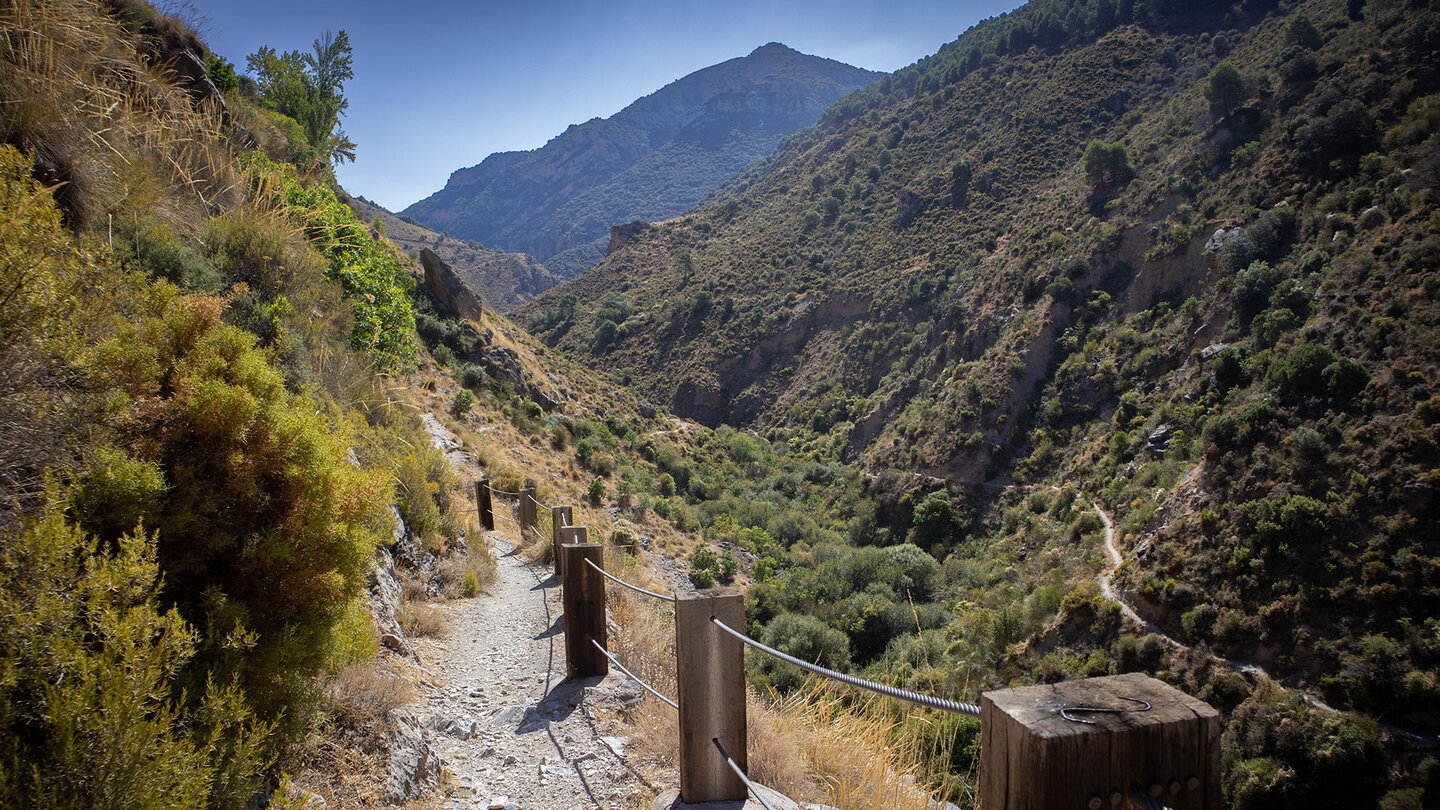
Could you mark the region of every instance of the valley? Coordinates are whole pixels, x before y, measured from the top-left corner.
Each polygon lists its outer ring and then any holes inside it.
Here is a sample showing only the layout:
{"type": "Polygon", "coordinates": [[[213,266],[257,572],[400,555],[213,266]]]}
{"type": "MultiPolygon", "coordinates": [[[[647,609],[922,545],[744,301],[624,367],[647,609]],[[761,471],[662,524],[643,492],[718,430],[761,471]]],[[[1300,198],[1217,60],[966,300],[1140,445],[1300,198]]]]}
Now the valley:
{"type": "MultiPolygon", "coordinates": [[[[261,47],[237,67],[181,17],[138,0],[17,2],[0,11],[0,610],[0,806],[646,808],[678,783],[679,719],[627,678],[565,682],[552,534],[482,526],[478,482],[572,508],[611,570],[645,587],[692,595],[743,591],[745,633],[791,656],[894,687],[969,703],[994,690],[1143,672],[1219,710],[1221,807],[1423,809],[1440,798],[1440,189],[1440,9],[1431,0],[1035,0],[975,25],[903,69],[881,74],[771,43],[663,86],[612,115],[570,126],[539,149],[498,153],[451,174],[445,188],[395,214],[337,183],[335,171],[357,148],[340,127],[358,67],[344,29],[294,53],[261,47]]],[[[804,805],[829,807],[980,808],[981,721],[823,686],[796,667],[753,653],[744,658],[751,777],[804,805]]],[[[618,598],[606,618],[616,657],[665,694],[678,694],[675,608],[618,598]]]]}

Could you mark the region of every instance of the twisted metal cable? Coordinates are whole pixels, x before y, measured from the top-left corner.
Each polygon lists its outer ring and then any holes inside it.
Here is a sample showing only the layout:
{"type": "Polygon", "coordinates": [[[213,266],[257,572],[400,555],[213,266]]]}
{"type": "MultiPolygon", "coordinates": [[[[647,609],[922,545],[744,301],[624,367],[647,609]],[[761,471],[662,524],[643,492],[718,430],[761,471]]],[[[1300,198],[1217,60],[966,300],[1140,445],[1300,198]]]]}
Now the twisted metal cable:
{"type": "Polygon", "coordinates": [[[497,520],[502,520],[506,521],[510,523],[519,525],[519,521],[503,515],[496,513],[492,512],[492,517],[497,520]]]}
{"type": "Polygon", "coordinates": [[[767,810],[774,810],[773,806],[757,791],[754,784],[725,750],[717,737],[713,737],[712,742],[726,762],[746,786],[750,794],[756,798],[767,810]]]}
{"type": "Polygon", "coordinates": [[[1138,784],[1132,783],[1129,793],[1131,801],[1138,807],[1144,810],[1170,810],[1169,807],[1159,800],[1153,797],[1146,791],[1142,789],[1138,784]]]}
{"type": "Polygon", "coordinates": [[[541,541],[548,541],[549,539],[542,534],[536,527],[532,525],[524,527],[528,529],[534,534],[535,538],[541,541]]]}
{"type": "Polygon", "coordinates": [[[627,582],[612,575],[596,564],[588,558],[583,561],[602,574],[606,578],[617,584],[634,591],[654,598],[673,603],[677,601],[675,596],[662,594],[642,588],[627,582]]]}
{"type": "Polygon", "coordinates": [[[514,498],[518,498],[521,494],[520,492],[514,492],[502,490],[491,486],[489,488],[492,493],[514,498]]]}
{"type": "Polygon", "coordinates": [[[629,670],[613,655],[602,646],[588,632],[585,637],[613,664],[643,688],[668,705],[677,710],[679,707],[677,702],[667,697],[629,670]]]}
{"type": "Polygon", "coordinates": [[[710,621],[745,644],[777,658],[819,675],[893,698],[904,700],[923,706],[955,713],[979,717],[981,712],[978,705],[927,695],[871,681],[825,668],[794,657],[763,644],[731,628],[713,616],[710,621]]]}

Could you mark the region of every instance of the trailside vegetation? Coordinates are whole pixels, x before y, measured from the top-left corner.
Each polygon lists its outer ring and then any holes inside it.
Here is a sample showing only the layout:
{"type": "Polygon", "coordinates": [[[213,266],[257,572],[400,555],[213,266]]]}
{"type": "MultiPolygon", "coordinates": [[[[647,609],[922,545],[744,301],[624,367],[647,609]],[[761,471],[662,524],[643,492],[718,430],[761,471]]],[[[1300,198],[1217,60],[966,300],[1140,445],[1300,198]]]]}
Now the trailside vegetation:
{"type": "MultiPolygon", "coordinates": [[[[385,394],[380,374],[413,364],[413,284],[399,255],[360,224],[325,183],[328,168],[284,162],[311,149],[234,82],[223,82],[222,95],[180,86],[170,63],[185,48],[225,79],[225,64],[180,23],[143,4],[46,1],[0,7],[0,225],[0,359],[0,606],[7,617],[0,641],[0,804],[20,807],[235,807],[263,793],[336,713],[320,682],[376,653],[375,630],[361,600],[377,545],[393,535],[395,503],[428,547],[442,549],[463,540],[450,504],[451,474],[418,423],[385,394]]],[[[350,50],[343,35],[319,47],[309,68],[332,94],[316,131],[332,135],[350,50]]]]}

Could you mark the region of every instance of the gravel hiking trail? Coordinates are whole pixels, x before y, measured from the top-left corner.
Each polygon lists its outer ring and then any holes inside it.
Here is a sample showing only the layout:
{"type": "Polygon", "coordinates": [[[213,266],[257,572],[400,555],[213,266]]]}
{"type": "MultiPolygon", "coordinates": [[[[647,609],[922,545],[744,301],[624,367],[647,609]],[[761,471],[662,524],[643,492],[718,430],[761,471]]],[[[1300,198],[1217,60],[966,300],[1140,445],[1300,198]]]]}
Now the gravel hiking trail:
{"type": "Polygon", "coordinates": [[[496,581],[480,597],[455,602],[447,609],[448,637],[417,645],[428,672],[420,687],[424,705],[419,711],[450,776],[440,808],[512,807],[521,810],[562,810],[566,808],[629,808],[641,791],[641,781],[624,762],[625,738],[606,735],[604,726],[622,704],[639,699],[639,686],[616,677],[566,681],[558,580],[547,570],[527,566],[512,543],[494,532],[488,535],[498,563],[496,581]]]}

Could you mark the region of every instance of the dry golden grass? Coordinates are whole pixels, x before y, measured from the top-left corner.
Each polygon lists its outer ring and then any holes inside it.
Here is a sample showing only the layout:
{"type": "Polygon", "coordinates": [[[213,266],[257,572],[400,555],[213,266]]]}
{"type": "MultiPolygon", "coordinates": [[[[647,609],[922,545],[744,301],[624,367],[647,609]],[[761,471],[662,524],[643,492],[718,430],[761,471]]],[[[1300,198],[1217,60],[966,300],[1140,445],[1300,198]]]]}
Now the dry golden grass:
{"type": "Polygon", "coordinates": [[[354,728],[360,728],[380,720],[389,711],[412,702],[416,699],[416,690],[408,676],[393,671],[378,661],[363,661],[349,664],[338,672],[323,679],[321,685],[327,711],[338,725],[354,728]]]}
{"type": "Polygon", "coordinates": [[[72,220],[82,223],[101,212],[132,209],[164,217],[165,209],[183,205],[206,210],[218,204],[234,204],[240,195],[230,143],[222,128],[219,110],[211,105],[197,105],[163,68],[150,67],[135,38],[122,34],[99,4],[77,0],[18,0],[0,7],[0,28],[8,33],[0,42],[0,95],[8,100],[0,112],[0,136],[39,154],[62,174],[68,185],[59,195],[72,220]]]}
{"type": "Polygon", "coordinates": [[[410,637],[424,637],[445,638],[448,634],[448,623],[442,611],[423,602],[407,600],[397,616],[399,623],[410,637]]]}

